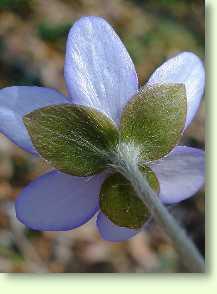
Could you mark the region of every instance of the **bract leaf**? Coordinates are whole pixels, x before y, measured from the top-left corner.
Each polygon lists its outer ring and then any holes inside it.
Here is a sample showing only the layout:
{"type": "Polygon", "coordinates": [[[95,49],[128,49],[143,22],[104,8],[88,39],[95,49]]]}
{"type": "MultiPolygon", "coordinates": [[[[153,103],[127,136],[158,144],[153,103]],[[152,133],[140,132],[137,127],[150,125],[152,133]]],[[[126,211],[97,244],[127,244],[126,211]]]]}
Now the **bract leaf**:
{"type": "Polygon", "coordinates": [[[24,118],[24,122],[31,137],[33,143],[40,155],[51,163],[54,167],[63,172],[77,176],[86,176],[94,174],[104,169],[110,161],[111,155],[117,144],[119,135],[118,130],[112,121],[107,116],[92,108],[83,106],[67,104],[61,104],[42,108],[28,114],[24,118]]]}
{"type": "Polygon", "coordinates": [[[182,84],[166,84],[162,85],[158,84],[159,85],[147,86],[145,87],[135,96],[131,100],[126,106],[122,114],[120,128],[121,140],[125,142],[132,142],[140,147],[141,153],[141,159],[147,161],[159,159],[171,151],[172,149],[177,143],[180,137],[185,124],[187,101],[185,91],[185,86],[182,84]]]}
{"type": "MultiPolygon", "coordinates": [[[[100,196],[100,207],[102,211],[113,223],[122,227],[126,227],[134,229],[137,229],[143,226],[143,225],[150,216],[150,212],[141,199],[137,196],[135,191],[131,184],[122,174],[118,173],[114,173],[107,178],[104,182],[101,189],[100,196]]],[[[140,169],[145,175],[150,185],[155,192],[159,192],[159,184],[156,176],[152,170],[146,166],[143,165],[140,169]]]]}

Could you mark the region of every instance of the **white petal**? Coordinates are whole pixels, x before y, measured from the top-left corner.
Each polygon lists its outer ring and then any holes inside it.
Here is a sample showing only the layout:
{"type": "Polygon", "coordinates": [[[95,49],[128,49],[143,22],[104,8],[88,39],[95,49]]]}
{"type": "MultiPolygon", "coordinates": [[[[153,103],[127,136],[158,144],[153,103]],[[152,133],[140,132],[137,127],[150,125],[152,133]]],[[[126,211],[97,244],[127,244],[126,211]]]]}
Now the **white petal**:
{"type": "Polygon", "coordinates": [[[79,226],[85,223],[96,213],[99,208],[99,204],[98,201],[101,185],[105,178],[105,174],[99,174],[93,177],[75,177],[61,173],[57,171],[52,171],[43,175],[32,182],[21,192],[16,201],[16,214],[19,220],[27,226],[35,230],[50,231],[70,230],[79,226]]]}
{"type": "Polygon", "coordinates": [[[65,78],[69,92],[72,98],[73,103],[81,104],[96,108],[111,117],[115,122],[119,121],[121,111],[127,102],[138,90],[138,80],[134,65],[126,49],[117,35],[109,24],[103,19],[99,17],[84,17],[75,23],[69,33],[66,50],[65,69],[65,78]]]}
{"type": "Polygon", "coordinates": [[[10,139],[17,145],[29,152],[36,153],[36,151],[33,145],[26,129],[23,123],[23,116],[28,113],[36,109],[44,107],[50,105],[64,103],[69,103],[66,97],[60,93],[53,89],[41,87],[17,86],[9,87],[0,90],[0,131],[10,139]]]}
{"type": "Polygon", "coordinates": [[[187,115],[186,119],[185,128],[190,124],[197,111],[202,97],[204,92],[205,82],[205,74],[204,67],[200,59],[194,54],[190,52],[183,52],[165,62],[158,68],[154,72],[147,83],[151,85],[159,83],[184,83],[186,87],[187,101],[187,115]]]}
{"type": "Polygon", "coordinates": [[[194,148],[183,146],[176,146],[173,150],[168,156],[160,160],[153,162],[150,166],[152,170],[156,173],[160,186],[160,194],[159,196],[162,202],[166,204],[170,204],[177,203],[188,198],[192,196],[201,188],[204,183],[204,176],[205,172],[204,161],[204,151],[194,148]]]}

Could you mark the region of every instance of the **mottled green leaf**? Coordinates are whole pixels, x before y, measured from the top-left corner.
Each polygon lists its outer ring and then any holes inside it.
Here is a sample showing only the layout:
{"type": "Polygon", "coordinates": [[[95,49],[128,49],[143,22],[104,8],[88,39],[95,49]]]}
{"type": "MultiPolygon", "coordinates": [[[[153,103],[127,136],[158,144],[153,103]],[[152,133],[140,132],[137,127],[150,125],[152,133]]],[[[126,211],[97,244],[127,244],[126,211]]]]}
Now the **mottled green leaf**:
{"type": "Polygon", "coordinates": [[[24,122],[31,137],[33,143],[40,155],[50,162],[57,169],[66,173],[78,176],[85,176],[93,174],[102,170],[110,163],[111,153],[115,149],[118,142],[118,130],[111,120],[106,116],[100,112],[89,107],[67,104],[61,104],[42,108],[28,114],[24,118],[24,122]]]}
{"type": "MultiPolygon", "coordinates": [[[[122,227],[126,227],[136,229],[141,228],[150,216],[149,211],[140,198],[138,198],[134,189],[130,183],[122,174],[118,173],[114,173],[107,178],[104,182],[101,189],[100,196],[100,207],[102,211],[113,223],[122,227]]],[[[159,192],[159,184],[156,176],[152,170],[145,166],[143,166],[139,169],[145,174],[150,185],[155,192],[159,192]]]]}
{"type": "Polygon", "coordinates": [[[120,127],[121,139],[126,142],[133,142],[139,146],[141,151],[141,158],[144,160],[156,160],[167,154],[177,143],[181,134],[185,123],[187,102],[186,98],[185,87],[183,84],[167,84],[163,85],[145,86],[135,97],[134,96],[124,109],[122,114],[120,127]]]}

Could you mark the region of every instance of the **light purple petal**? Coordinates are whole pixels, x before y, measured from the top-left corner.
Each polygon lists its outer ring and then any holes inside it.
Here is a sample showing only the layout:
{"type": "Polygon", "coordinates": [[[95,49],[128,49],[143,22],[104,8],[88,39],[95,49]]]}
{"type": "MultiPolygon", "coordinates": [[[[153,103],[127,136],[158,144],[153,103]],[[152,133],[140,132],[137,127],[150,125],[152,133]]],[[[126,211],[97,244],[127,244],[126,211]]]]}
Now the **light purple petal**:
{"type": "Polygon", "coordinates": [[[48,231],[70,230],[70,229],[75,228],[87,222],[97,211],[99,207],[98,202],[98,197],[101,185],[105,178],[105,174],[99,174],[92,177],[73,177],[57,171],[52,171],[38,178],[23,190],[16,200],[16,214],[18,219],[27,226],[35,230],[48,231]]]}
{"type": "Polygon", "coordinates": [[[194,148],[183,146],[176,146],[173,150],[168,156],[151,164],[150,167],[156,174],[160,184],[160,194],[159,196],[163,203],[170,204],[177,203],[188,198],[192,196],[203,186],[204,182],[205,167],[204,166],[204,151],[194,148]]]}
{"type": "Polygon", "coordinates": [[[121,41],[110,25],[103,19],[99,17],[92,17],[83,17],[73,25],[69,33],[66,50],[65,69],[65,78],[68,89],[72,99],[73,103],[85,105],[96,108],[111,117],[115,122],[119,121],[121,111],[126,102],[138,91],[138,80],[134,65],[126,49],[121,41]]]}
{"type": "Polygon", "coordinates": [[[97,217],[97,226],[100,233],[100,234],[104,240],[115,242],[119,242],[127,240],[131,238],[141,231],[139,230],[126,228],[124,227],[120,227],[114,224],[101,212],[100,212],[97,217]]]}
{"type": "Polygon", "coordinates": [[[158,68],[155,71],[151,76],[148,82],[148,84],[152,85],[158,83],[184,83],[186,87],[187,101],[187,115],[186,119],[185,128],[190,124],[197,111],[202,97],[204,92],[205,82],[205,74],[204,67],[200,59],[194,54],[190,52],[183,52],[165,62],[158,68]]]}
{"type": "Polygon", "coordinates": [[[0,131],[16,144],[27,151],[32,153],[36,153],[36,151],[32,144],[31,140],[23,123],[22,119],[25,114],[39,108],[54,104],[69,103],[66,97],[60,93],[53,89],[41,87],[17,86],[10,87],[4,88],[0,90],[0,131]]]}

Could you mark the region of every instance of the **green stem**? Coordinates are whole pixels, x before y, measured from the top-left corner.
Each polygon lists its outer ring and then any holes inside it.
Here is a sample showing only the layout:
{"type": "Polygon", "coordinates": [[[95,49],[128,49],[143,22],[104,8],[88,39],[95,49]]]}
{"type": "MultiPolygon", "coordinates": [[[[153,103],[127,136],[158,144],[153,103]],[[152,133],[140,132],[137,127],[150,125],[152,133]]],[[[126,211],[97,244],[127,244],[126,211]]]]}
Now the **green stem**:
{"type": "Polygon", "coordinates": [[[154,219],[163,227],[168,235],[172,241],[183,263],[190,272],[205,273],[205,266],[204,261],[202,257],[195,246],[192,242],[187,236],[185,232],[178,224],[172,215],[168,212],[167,208],[163,205],[156,194],[150,187],[145,177],[140,171],[136,162],[131,160],[130,161],[130,156],[123,155],[123,153],[119,153],[118,158],[114,165],[114,168],[123,174],[131,183],[136,191],[138,196],[145,204],[150,210],[152,214],[154,219]]]}

